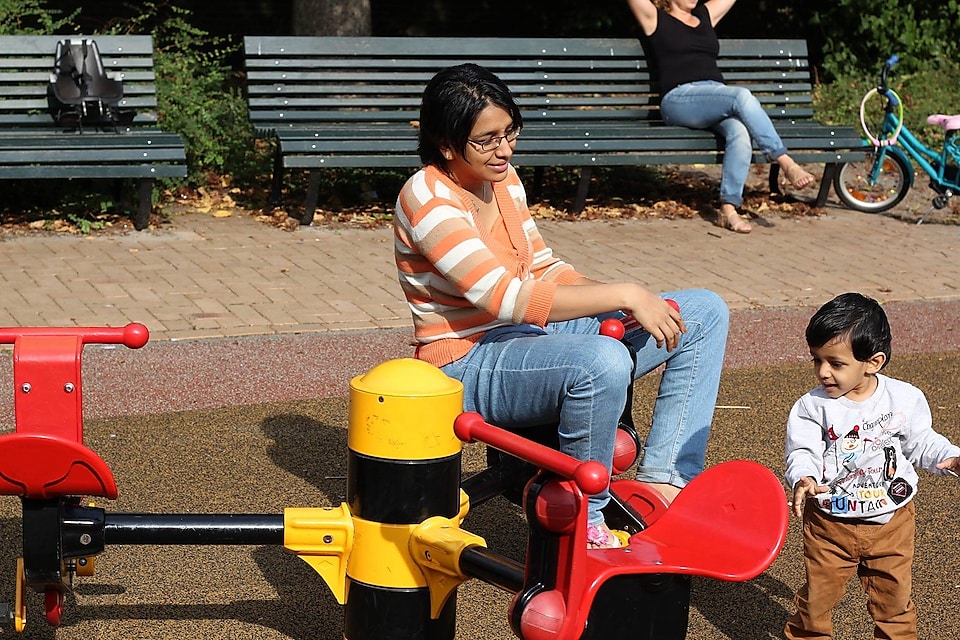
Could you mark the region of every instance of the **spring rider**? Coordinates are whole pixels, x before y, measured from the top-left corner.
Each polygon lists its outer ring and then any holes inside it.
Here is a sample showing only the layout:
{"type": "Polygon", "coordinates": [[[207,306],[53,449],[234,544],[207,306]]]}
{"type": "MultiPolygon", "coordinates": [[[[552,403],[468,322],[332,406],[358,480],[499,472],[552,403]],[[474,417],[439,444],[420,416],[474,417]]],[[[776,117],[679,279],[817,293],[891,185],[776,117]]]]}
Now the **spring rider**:
{"type": "MultiPolygon", "coordinates": [[[[523,640],[597,640],[619,634],[662,640],[686,638],[690,575],[733,581],[749,580],[768,568],[779,552],[786,536],[787,514],[782,486],[772,473],[754,462],[736,461],[718,464],[694,479],[669,508],[636,481],[614,479],[607,522],[632,534],[624,549],[588,550],[585,538],[586,496],[604,488],[610,479],[604,464],[577,461],[552,448],[490,425],[478,414],[462,413],[462,386],[429,364],[409,358],[388,361],[351,380],[346,501],[335,508],[290,507],[281,514],[111,514],[89,503],[88,498],[116,499],[119,489],[107,463],[83,443],[80,363],[84,344],[111,343],[139,349],[149,340],[146,327],[135,323],[119,328],[0,328],[0,343],[14,345],[15,431],[0,436],[0,494],[21,498],[24,554],[18,561],[14,603],[9,607],[14,628],[21,632],[27,624],[26,589],[43,593],[46,622],[60,625],[64,599],[75,578],[94,575],[94,558],[111,545],[283,545],[315,568],[343,608],[345,640],[453,640],[456,635],[456,591],[465,580],[480,579],[512,594],[508,614],[512,630],[523,640]],[[523,565],[490,549],[482,538],[462,528],[471,507],[516,483],[522,479],[522,503],[530,531],[523,565]],[[477,442],[527,464],[494,466],[461,481],[462,443],[477,442]]],[[[621,472],[633,459],[629,455],[613,466],[621,472]]]]}

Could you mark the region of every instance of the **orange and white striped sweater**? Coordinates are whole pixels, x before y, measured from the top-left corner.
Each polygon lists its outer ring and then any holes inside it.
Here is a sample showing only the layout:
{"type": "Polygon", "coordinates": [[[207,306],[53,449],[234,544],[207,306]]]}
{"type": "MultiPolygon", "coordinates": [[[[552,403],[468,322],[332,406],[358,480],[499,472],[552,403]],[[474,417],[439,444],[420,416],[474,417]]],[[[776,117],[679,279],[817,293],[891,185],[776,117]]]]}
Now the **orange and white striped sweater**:
{"type": "Polygon", "coordinates": [[[525,192],[513,166],[503,181],[494,184],[494,192],[504,223],[489,231],[480,228],[475,219],[472,201],[463,189],[437,167],[427,165],[406,182],[398,198],[394,221],[395,237],[395,256],[400,283],[412,313],[415,334],[418,344],[417,357],[439,367],[459,359],[491,329],[512,324],[530,324],[542,327],[546,324],[557,284],[571,284],[583,276],[555,256],[545,244],[527,208],[525,192]]]}

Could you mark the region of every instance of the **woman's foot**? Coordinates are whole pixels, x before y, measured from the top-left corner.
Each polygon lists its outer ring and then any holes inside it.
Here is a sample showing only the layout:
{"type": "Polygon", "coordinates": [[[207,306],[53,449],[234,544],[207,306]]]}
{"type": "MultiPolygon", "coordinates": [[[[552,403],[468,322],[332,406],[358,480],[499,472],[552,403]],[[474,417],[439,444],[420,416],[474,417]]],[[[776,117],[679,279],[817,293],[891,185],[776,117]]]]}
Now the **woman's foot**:
{"type": "Polygon", "coordinates": [[[717,225],[725,229],[733,231],[737,233],[746,234],[752,232],[752,226],[738,214],[736,210],[732,208],[722,208],[718,214],[717,225]]]}
{"type": "Polygon", "coordinates": [[[787,180],[794,188],[801,189],[813,184],[815,177],[811,174],[803,169],[799,164],[794,163],[784,169],[784,175],[787,180]]]}
{"type": "Polygon", "coordinates": [[[597,525],[588,525],[587,530],[587,541],[588,549],[606,549],[619,548],[624,546],[624,541],[616,534],[620,532],[615,532],[609,529],[605,523],[601,523],[597,525]]]}
{"type": "Polygon", "coordinates": [[[675,486],[670,484],[662,483],[644,483],[649,487],[659,492],[664,498],[668,505],[674,501],[681,491],[681,488],[675,486]]]}

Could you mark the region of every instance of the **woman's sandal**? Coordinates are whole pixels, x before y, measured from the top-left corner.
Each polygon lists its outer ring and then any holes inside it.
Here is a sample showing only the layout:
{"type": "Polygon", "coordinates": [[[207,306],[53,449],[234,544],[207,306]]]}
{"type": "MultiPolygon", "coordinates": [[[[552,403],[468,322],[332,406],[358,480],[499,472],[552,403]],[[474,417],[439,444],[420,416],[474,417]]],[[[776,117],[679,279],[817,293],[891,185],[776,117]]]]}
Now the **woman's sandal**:
{"type": "Polygon", "coordinates": [[[587,530],[587,543],[588,549],[612,549],[627,546],[628,542],[626,532],[614,531],[608,528],[604,522],[598,525],[588,525],[587,530]]]}
{"type": "Polygon", "coordinates": [[[800,165],[795,163],[783,172],[787,181],[796,189],[802,189],[814,183],[815,177],[811,174],[803,169],[800,165]]]}
{"type": "Polygon", "coordinates": [[[746,235],[752,231],[752,225],[741,217],[736,211],[726,214],[721,210],[718,214],[717,225],[722,228],[746,235]]]}

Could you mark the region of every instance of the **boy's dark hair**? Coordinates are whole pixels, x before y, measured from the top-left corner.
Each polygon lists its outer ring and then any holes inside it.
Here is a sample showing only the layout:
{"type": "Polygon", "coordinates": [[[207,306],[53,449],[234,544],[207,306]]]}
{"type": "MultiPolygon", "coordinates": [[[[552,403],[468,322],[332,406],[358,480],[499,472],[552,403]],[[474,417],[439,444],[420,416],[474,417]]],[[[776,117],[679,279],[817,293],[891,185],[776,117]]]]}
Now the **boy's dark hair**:
{"type": "Polygon", "coordinates": [[[465,154],[468,138],[478,116],[487,106],[493,105],[501,108],[511,116],[513,129],[522,127],[522,118],[520,110],[506,84],[486,68],[472,63],[467,63],[442,69],[429,81],[423,93],[420,112],[419,146],[418,151],[421,161],[425,165],[432,164],[446,170],[447,164],[442,152],[443,147],[459,150],[461,155],[465,154]]]}
{"type": "Polygon", "coordinates": [[[825,304],[816,312],[809,322],[806,331],[806,340],[809,347],[818,348],[837,338],[849,338],[854,357],[859,361],[864,362],[879,351],[886,355],[885,367],[891,356],[891,332],[887,317],[880,304],[875,300],[858,293],[844,293],[825,304]]]}

